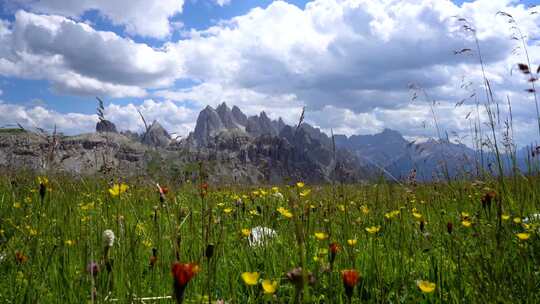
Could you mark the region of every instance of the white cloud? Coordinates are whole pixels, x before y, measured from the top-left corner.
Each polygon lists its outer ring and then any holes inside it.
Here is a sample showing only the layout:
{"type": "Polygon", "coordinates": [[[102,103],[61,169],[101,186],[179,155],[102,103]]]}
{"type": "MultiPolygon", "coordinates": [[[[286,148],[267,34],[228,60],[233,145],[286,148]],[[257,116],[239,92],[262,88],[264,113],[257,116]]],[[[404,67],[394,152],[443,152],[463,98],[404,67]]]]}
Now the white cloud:
{"type": "MultiPolygon", "coordinates": [[[[119,130],[129,130],[139,132],[144,132],[144,125],[139,115],[138,110],[142,113],[149,124],[154,120],[158,121],[170,132],[179,135],[187,135],[194,127],[193,118],[197,114],[191,109],[170,101],[157,102],[148,98],[140,105],[129,104],[125,105],[109,104],[105,109],[105,115],[106,119],[113,121],[119,130]]],[[[34,128],[38,127],[47,130],[52,131],[56,125],[57,130],[66,134],[76,134],[94,131],[98,120],[97,115],[93,114],[69,113],[60,113],[47,108],[44,106],[25,106],[7,103],[0,100],[0,120],[2,123],[0,127],[9,126],[15,126],[19,123],[26,128],[34,128]]]]}
{"type": "Polygon", "coordinates": [[[232,0],[215,0],[216,4],[222,7],[230,4],[232,0]]]}
{"type": "Polygon", "coordinates": [[[116,25],[123,25],[128,33],[143,36],[165,38],[170,35],[173,28],[169,19],[176,15],[181,13],[183,9],[184,0],[162,0],[158,1],[138,0],[78,0],[74,1],[68,0],[42,0],[38,1],[30,0],[11,0],[16,4],[18,4],[35,12],[60,15],[68,17],[80,17],[86,12],[92,10],[96,10],[116,25]]]}
{"type": "MultiPolygon", "coordinates": [[[[216,105],[224,101],[231,105],[236,104],[251,115],[265,110],[273,117],[283,116],[290,124],[295,121],[302,106],[307,105],[307,120],[327,130],[334,129],[336,133],[372,133],[387,127],[395,128],[411,138],[435,135],[434,128],[424,129],[422,123],[431,121],[429,105],[426,101],[411,103],[408,86],[411,82],[420,85],[440,104],[437,108],[441,129],[467,134],[469,125],[463,118],[474,108],[475,98],[483,103],[482,79],[472,36],[461,28],[456,16],[464,16],[476,27],[487,74],[500,104],[504,104],[507,96],[511,97],[516,131],[523,143],[538,136],[533,125],[536,120],[534,105],[526,92],[527,84],[521,75],[509,71],[518,62],[524,62],[523,53],[513,53],[516,42],[510,39],[512,33],[511,26],[497,12],[502,9],[513,15],[528,38],[530,58],[533,63],[540,64],[540,14],[532,15],[525,6],[509,0],[479,0],[459,6],[448,0],[314,0],[301,9],[283,1],[275,1],[266,8],[255,8],[245,15],[221,22],[207,30],[186,32],[183,40],[166,42],[160,49],[135,42],[118,34],[94,30],[90,25],[61,17],[19,12],[14,23],[0,22],[0,74],[14,77],[48,79],[59,92],[74,94],[105,94],[117,97],[154,95],[160,98],[193,103],[200,109],[207,104],[216,105]],[[185,89],[175,88],[175,81],[188,78],[198,84],[185,89]],[[454,104],[474,92],[476,96],[466,100],[463,106],[455,108],[454,104]],[[473,51],[455,56],[454,51],[470,47],[473,51]],[[461,84],[471,81],[472,85],[465,91],[461,84]]],[[[31,4],[25,4],[34,10],[77,17],[95,1],[85,1],[65,7],[52,5],[61,2],[47,0],[42,7],[31,4]]],[[[183,132],[196,120],[196,113],[189,109],[191,116],[167,122],[170,127],[183,132]]],[[[115,113],[121,121],[126,121],[126,127],[136,125],[139,116],[121,115],[122,111],[132,112],[133,108],[121,107],[115,113]]],[[[138,23],[131,19],[122,21],[107,9],[101,8],[102,13],[118,24],[138,23]]],[[[167,108],[161,103],[145,105],[155,117],[162,117],[154,111],[167,108]]],[[[135,2],[133,9],[141,10],[140,2],[135,2]]],[[[171,24],[166,14],[167,27],[170,31],[171,24]]],[[[158,32],[167,34],[163,28],[158,32]]]]}
{"type": "Polygon", "coordinates": [[[96,31],[88,25],[57,16],[38,15],[18,10],[15,16],[15,21],[11,26],[6,22],[0,23],[0,75],[49,80],[60,93],[87,95],[104,94],[115,97],[124,97],[128,96],[141,97],[146,95],[145,87],[164,87],[172,84],[181,70],[178,62],[164,49],[154,49],[145,44],[137,43],[111,32],[96,31]]]}

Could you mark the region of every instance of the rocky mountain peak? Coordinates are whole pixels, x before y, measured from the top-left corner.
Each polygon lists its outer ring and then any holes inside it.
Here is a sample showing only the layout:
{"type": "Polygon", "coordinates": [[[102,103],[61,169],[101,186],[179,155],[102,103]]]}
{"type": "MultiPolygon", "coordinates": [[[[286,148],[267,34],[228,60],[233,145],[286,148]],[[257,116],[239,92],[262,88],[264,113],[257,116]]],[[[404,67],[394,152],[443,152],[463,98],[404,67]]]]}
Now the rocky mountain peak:
{"type": "Polygon", "coordinates": [[[154,121],[143,136],[142,142],[148,145],[156,147],[167,147],[170,143],[172,139],[169,133],[164,129],[160,123],[155,120],[154,121]]]}

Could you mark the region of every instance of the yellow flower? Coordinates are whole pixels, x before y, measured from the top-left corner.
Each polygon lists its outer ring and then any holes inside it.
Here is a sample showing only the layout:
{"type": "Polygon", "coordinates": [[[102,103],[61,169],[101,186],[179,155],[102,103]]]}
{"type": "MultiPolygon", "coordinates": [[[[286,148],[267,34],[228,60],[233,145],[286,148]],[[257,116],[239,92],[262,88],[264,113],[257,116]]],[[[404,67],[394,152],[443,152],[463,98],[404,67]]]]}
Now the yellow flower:
{"type": "Polygon", "coordinates": [[[366,231],[371,234],[375,234],[379,232],[381,228],[381,226],[371,226],[373,227],[369,227],[365,228],[366,231]]]}
{"type": "Polygon", "coordinates": [[[47,177],[43,177],[39,176],[37,178],[39,184],[42,184],[46,186],[48,185],[49,181],[47,177]]]}
{"type": "Polygon", "coordinates": [[[241,274],[241,276],[245,284],[251,286],[257,285],[260,274],[257,272],[245,272],[241,274]]]}
{"type": "Polygon", "coordinates": [[[217,203],[216,206],[219,207],[224,207],[225,205],[225,203],[221,202],[219,203],[217,203]]]}
{"type": "Polygon", "coordinates": [[[251,230],[247,228],[243,228],[241,231],[242,235],[245,237],[249,237],[251,233],[251,230]]]}
{"type": "Polygon", "coordinates": [[[232,212],[234,210],[231,208],[226,208],[222,211],[227,214],[228,214],[232,212]]]}
{"type": "Polygon", "coordinates": [[[254,216],[258,216],[260,214],[256,211],[258,210],[251,210],[250,209],[249,214],[254,216]]]}
{"type": "Polygon", "coordinates": [[[73,246],[75,243],[75,241],[71,240],[67,240],[63,243],[65,243],[65,245],[69,246],[73,246]]]}
{"type": "Polygon", "coordinates": [[[369,214],[370,211],[368,207],[364,205],[362,205],[360,209],[361,209],[362,213],[367,214],[365,215],[369,214]]]}
{"type": "Polygon", "coordinates": [[[345,206],[341,204],[339,205],[338,206],[338,207],[341,212],[345,212],[346,210],[345,206]]]}
{"type": "Polygon", "coordinates": [[[274,186],[274,187],[271,188],[274,193],[280,192],[279,191],[279,187],[274,186]]]}
{"type": "Polygon", "coordinates": [[[468,228],[472,226],[472,222],[469,220],[464,220],[460,223],[465,227],[468,228]]]}
{"type": "Polygon", "coordinates": [[[393,217],[399,216],[400,212],[399,210],[395,210],[384,214],[385,218],[390,219],[395,218],[393,217]]]}
{"type": "Polygon", "coordinates": [[[517,224],[521,223],[521,218],[517,217],[516,216],[513,220],[513,222],[517,224]]]}
{"type": "Polygon", "coordinates": [[[297,182],[296,185],[298,188],[302,188],[306,185],[302,182],[297,182]]]}
{"type": "Polygon", "coordinates": [[[262,281],[262,286],[265,294],[273,294],[277,291],[278,283],[277,281],[273,281],[266,279],[262,281]]]}
{"type": "Polygon", "coordinates": [[[15,202],[13,205],[13,207],[17,209],[21,208],[21,203],[19,202],[15,202]]]}
{"type": "Polygon", "coordinates": [[[328,238],[328,235],[326,233],[322,232],[317,232],[314,234],[316,239],[319,240],[324,240],[328,238]]]}
{"type": "Polygon", "coordinates": [[[287,218],[292,218],[293,216],[293,214],[287,209],[283,207],[279,207],[281,208],[277,208],[277,211],[283,216],[287,218]]]}
{"type": "Polygon", "coordinates": [[[422,214],[417,212],[414,212],[412,213],[414,218],[417,220],[421,220],[423,218],[422,214]]]}
{"type": "Polygon", "coordinates": [[[435,290],[436,286],[436,284],[431,282],[422,280],[418,280],[416,283],[418,287],[422,292],[427,293],[431,293],[435,290]]]}
{"type": "Polygon", "coordinates": [[[461,217],[465,218],[470,216],[470,214],[466,212],[461,212],[461,217]]]}
{"type": "Polygon", "coordinates": [[[510,219],[510,215],[504,214],[502,214],[501,217],[501,219],[505,221],[510,219]]]}
{"type": "Polygon", "coordinates": [[[355,246],[357,243],[357,239],[348,239],[347,241],[348,245],[353,246],[355,246]]]}
{"type": "Polygon", "coordinates": [[[30,228],[29,230],[29,234],[32,236],[36,236],[38,233],[36,229],[30,228]]]}
{"type": "Polygon", "coordinates": [[[142,243],[145,247],[150,248],[152,247],[152,242],[150,240],[146,239],[142,241],[142,243]]]}
{"type": "Polygon", "coordinates": [[[530,234],[526,233],[517,233],[516,236],[517,236],[519,240],[524,241],[528,240],[530,236],[530,234]]]}
{"type": "Polygon", "coordinates": [[[302,191],[301,190],[300,195],[301,197],[305,197],[309,195],[311,191],[310,189],[306,189],[302,191]]]}
{"type": "Polygon", "coordinates": [[[112,188],[109,189],[109,192],[111,196],[118,196],[121,194],[126,192],[129,188],[129,186],[123,183],[119,184],[114,184],[112,188]]]}
{"type": "Polygon", "coordinates": [[[24,202],[28,204],[32,202],[32,198],[30,197],[26,197],[24,200],[24,202]]]}

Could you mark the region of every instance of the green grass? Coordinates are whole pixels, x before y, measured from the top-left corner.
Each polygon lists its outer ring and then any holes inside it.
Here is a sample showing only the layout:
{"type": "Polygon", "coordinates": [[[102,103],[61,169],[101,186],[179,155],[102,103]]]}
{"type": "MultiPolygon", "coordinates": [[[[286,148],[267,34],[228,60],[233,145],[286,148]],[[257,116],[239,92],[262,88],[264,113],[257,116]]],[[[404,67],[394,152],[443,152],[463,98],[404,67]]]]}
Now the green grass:
{"type": "Polygon", "coordinates": [[[537,223],[526,226],[513,221],[540,212],[539,178],[507,179],[505,194],[493,183],[454,182],[450,184],[429,184],[405,187],[394,184],[332,186],[279,187],[285,201],[273,196],[270,187],[253,189],[236,187],[219,190],[211,185],[203,199],[196,185],[168,185],[171,189],[162,205],[155,184],[132,181],[128,191],[116,197],[109,195],[110,184],[100,179],[75,180],[65,177],[50,177],[45,199],[41,201],[36,177],[22,175],[15,178],[0,177],[0,253],[4,257],[0,263],[0,303],[80,303],[90,301],[93,284],[96,289],[96,302],[105,302],[105,297],[127,304],[139,297],[170,296],[172,292],[171,264],[175,261],[175,242],[180,237],[180,261],[199,263],[201,270],[186,287],[186,303],[199,303],[208,294],[214,302],[219,298],[231,303],[288,303],[294,301],[295,287],[284,274],[301,264],[304,256],[306,268],[316,276],[316,283],[308,288],[302,301],[313,303],[347,303],[340,270],[355,268],[362,278],[354,290],[353,303],[536,303],[540,300],[540,244],[537,223]],[[103,263],[102,231],[112,229],[117,237],[109,255],[112,265],[110,273],[102,266],[94,281],[85,268],[92,261],[103,263]],[[262,247],[251,248],[241,230],[263,225],[276,230],[278,237],[262,247]],[[260,272],[260,279],[279,280],[279,288],[274,296],[264,295],[260,286],[245,286],[240,274],[248,272],[260,272]],[[490,210],[482,208],[481,199],[488,189],[494,189],[501,199],[503,214],[511,217],[499,223],[496,200],[490,210]],[[434,293],[423,293],[417,288],[416,280],[426,280],[437,284],[434,293]],[[331,242],[336,242],[342,246],[330,271],[328,249],[331,242]],[[153,247],[158,249],[158,262],[153,269],[148,266],[153,247]],[[215,252],[210,261],[203,256],[208,243],[215,244],[215,252]],[[473,225],[468,228],[461,225],[463,213],[468,213],[473,225]],[[286,218],[275,210],[282,206],[293,213],[293,218],[286,218]],[[369,234],[365,228],[378,225],[382,227],[377,234],[369,234]],[[529,233],[530,239],[521,242],[515,235],[520,232],[529,233]],[[16,262],[16,251],[29,258],[25,263],[16,262]],[[324,240],[316,240],[314,232],[325,232],[329,237],[324,240]],[[391,219],[384,217],[391,210],[400,210],[399,215],[391,219]],[[306,197],[298,195],[302,189],[312,189],[306,197]],[[243,207],[234,203],[237,196],[243,199],[243,207]],[[355,246],[348,245],[348,239],[358,239],[355,246]],[[451,234],[446,230],[449,222],[454,226],[451,234]],[[424,231],[420,231],[420,221],[424,221],[424,231]],[[421,218],[413,216],[414,207],[421,218]],[[232,213],[223,212],[231,207],[232,213]]]}

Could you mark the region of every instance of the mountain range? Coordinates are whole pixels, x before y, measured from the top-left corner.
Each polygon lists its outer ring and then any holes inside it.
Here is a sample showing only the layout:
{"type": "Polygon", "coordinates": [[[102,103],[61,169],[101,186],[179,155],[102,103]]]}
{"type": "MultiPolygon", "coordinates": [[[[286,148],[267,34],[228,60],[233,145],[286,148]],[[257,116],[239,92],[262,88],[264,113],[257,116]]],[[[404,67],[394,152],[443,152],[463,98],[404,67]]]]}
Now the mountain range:
{"type": "MultiPolygon", "coordinates": [[[[430,140],[420,143],[407,141],[398,131],[387,129],[377,134],[330,137],[319,129],[305,122],[297,126],[289,126],[280,118],[274,121],[264,112],[251,116],[245,115],[240,108],[223,103],[216,108],[208,106],[200,112],[194,130],[184,139],[173,138],[158,121],[145,125],[146,131],[141,134],[128,131],[119,133],[114,123],[102,117],[96,126],[96,132],[74,136],[65,136],[61,134],[47,134],[43,131],[33,132],[22,129],[0,129],[0,167],[7,169],[56,170],[78,174],[161,175],[183,181],[194,178],[202,172],[196,164],[203,163],[204,173],[212,181],[218,183],[280,183],[290,180],[301,180],[313,183],[338,181],[349,182],[365,180],[379,176],[396,180],[408,178],[414,172],[417,180],[429,180],[476,174],[480,166],[478,152],[462,144],[457,144],[446,141],[430,140]]],[[[488,153],[484,156],[487,164],[494,157],[488,153]]]]}

